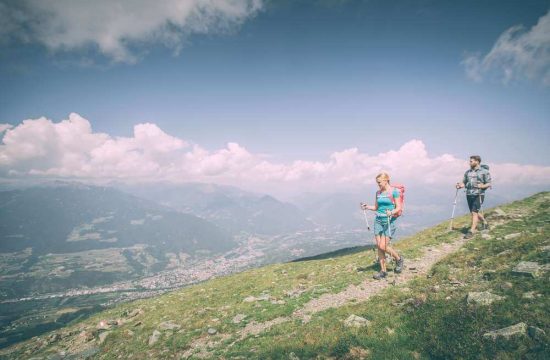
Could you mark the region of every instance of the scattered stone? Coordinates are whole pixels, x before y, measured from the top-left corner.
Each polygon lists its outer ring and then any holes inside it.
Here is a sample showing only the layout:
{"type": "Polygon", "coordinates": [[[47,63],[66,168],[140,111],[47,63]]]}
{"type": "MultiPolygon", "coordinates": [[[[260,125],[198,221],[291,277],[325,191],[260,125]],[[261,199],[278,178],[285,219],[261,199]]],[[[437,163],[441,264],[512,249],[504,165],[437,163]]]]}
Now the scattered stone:
{"type": "Polygon", "coordinates": [[[519,263],[518,263],[514,269],[511,271],[515,274],[528,276],[534,278],[538,277],[541,269],[541,267],[537,262],[533,262],[523,261],[519,263]]]}
{"type": "Polygon", "coordinates": [[[493,238],[492,236],[486,233],[482,233],[481,236],[481,238],[485,240],[489,240],[493,238]]]}
{"type": "Polygon", "coordinates": [[[289,358],[287,359],[292,360],[300,360],[300,358],[293,352],[292,351],[289,355],[289,358]]]}
{"type": "Polygon", "coordinates": [[[504,239],[507,240],[514,239],[519,237],[523,234],[519,233],[514,233],[506,235],[505,234],[504,239]]]}
{"type": "Polygon", "coordinates": [[[344,321],[344,325],[347,327],[354,327],[358,328],[366,326],[368,326],[369,322],[367,319],[360,317],[356,315],[352,314],[344,321]]]}
{"type": "Polygon", "coordinates": [[[263,294],[259,297],[255,299],[258,301],[266,301],[270,300],[270,295],[268,294],[263,294]]]}
{"type": "Polygon", "coordinates": [[[85,331],[80,332],[79,337],[83,339],[87,342],[94,340],[94,336],[92,332],[84,330],[85,331]]]}
{"type": "Polygon", "coordinates": [[[304,285],[300,284],[297,288],[288,291],[284,291],[284,294],[289,297],[293,298],[298,297],[303,293],[306,291],[306,287],[304,285]]]}
{"type": "Polygon", "coordinates": [[[217,334],[218,330],[217,332],[217,329],[213,328],[209,328],[207,331],[209,335],[213,335],[217,334]]]}
{"type": "Polygon", "coordinates": [[[532,291],[528,292],[527,292],[522,295],[522,298],[527,299],[535,299],[536,295],[537,295],[536,292],[532,291]]]}
{"type": "Polygon", "coordinates": [[[545,337],[546,335],[545,331],[537,327],[533,326],[529,326],[527,330],[529,337],[536,341],[541,342],[545,341],[545,337]]]}
{"type": "Polygon", "coordinates": [[[514,253],[514,251],[509,249],[510,250],[506,250],[501,252],[496,255],[498,256],[504,256],[509,255],[514,253]]]}
{"type": "Polygon", "coordinates": [[[150,346],[154,345],[159,339],[162,333],[160,331],[156,330],[154,330],[152,335],[149,337],[148,344],[150,346]]]}
{"type": "Polygon", "coordinates": [[[179,330],[181,327],[182,326],[174,323],[175,322],[169,321],[165,321],[167,322],[163,322],[158,325],[158,329],[162,331],[171,330],[179,330]]]}
{"type": "Polygon", "coordinates": [[[134,332],[132,330],[128,329],[127,328],[124,332],[125,335],[129,337],[133,337],[134,336],[134,332]]]}
{"type": "Polygon", "coordinates": [[[509,340],[513,338],[518,338],[523,337],[527,335],[527,325],[521,321],[520,323],[504,328],[493,331],[488,332],[483,335],[483,338],[495,340],[500,339],[509,340]]]}
{"type": "Polygon", "coordinates": [[[349,351],[347,358],[362,360],[368,359],[370,356],[370,351],[367,349],[359,347],[351,347],[349,351]]]}
{"type": "Polygon", "coordinates": [[[542,247],[541,246],[540,250],[546,252],[550,252],[550,245],[547,245],[542,247]]]}
{"type": "Polygon", "coordinates": [[[249,296],[247,297],[242,301],[245,302],[249,303],[257,301],[256,297],[252,296],[249,296]]]}
{"type": "Polygon", "coordinates": [[[109,323],[105,320],[101,320],[96,327],[99,330],[107,330],[111,329],[112,326],[108,324],[109,323]]]}
{"type": "Polygon", "coordinates": [[[513,288],[513,284],[510,282],[505,282],[501,284],[500,287],[503,290],[508,290],[513,288]]]}
{"type": "Polygon", "coordinates": [[[489,305],[495,301],[499,301],[504,299],[504,297],[499,295],[493,294],[487,291],[483,291],[485,292],[469,292],[467,298],[467,303],[470,304],[485,305],[489,305]]]}
{"type": "Polygon", "coordinates": [[[131,310],[127,310],[122,313],[124,314],[122,315],[126,317],[127,318],[132,318],[143,313],[143,310],[139,308],[136,309],[131,310]]]}
{"type": "Polygon", "coordinates": [[[111,331],[104,331],[99,334],[99,339],[98,344],[102,344],[109,335],[110,333],[111,335],[111,331]]]}
{"type": "Polygon", "coordinates": [[[246,317],[246,315],[244,314],[238,314],[233,318],[232,322],[235,324],[237,324],[244,320],[246,317]]]}
{"type": "Polygon", "coordinates": [[[99,352],[100,352],[100,348],[96,346],[92,346],[92,347],[85,349],[70,356],[71,359],[87,359],[92,357],[99,352]]]}
{"type": "Polygon", "coordinates": [[[507,216],[507,213],[503,211],[503,210],[499,208],[495,208],[494,211],[497,215],[502,216],[507,216]]]}
{"type": "Polygon", "coordinates": [[[270,302],[273,304],[276,305],[283,305],[287,303],[283,300],[274,300],[270,302]]]}
{"type": "Polygon", "coordinates": [[[49,336],[48,336],[47,340],[50,344],[51,343],[58,341],[60,339],[60,335],[56,333],[54,333],[49,336]]]}

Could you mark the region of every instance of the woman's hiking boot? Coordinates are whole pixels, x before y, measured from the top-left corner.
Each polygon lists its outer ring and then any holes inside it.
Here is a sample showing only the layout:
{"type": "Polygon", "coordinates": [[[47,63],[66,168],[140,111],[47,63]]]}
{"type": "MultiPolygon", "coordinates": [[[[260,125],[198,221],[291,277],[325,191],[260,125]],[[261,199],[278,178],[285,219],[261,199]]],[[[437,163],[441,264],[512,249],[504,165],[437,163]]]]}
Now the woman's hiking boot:
{"type": "Polygon", "coordinates": [[[380,272],[373,275],[373,278],[377,280],[380,280],[386,277],[387,277],[387,272],[381,271],[380,272]]]}
{"type": "Polygon", "coordinates": [[[397,260],[395,271],[397,273],[401,273],[403,269],[404,261],[404,257],[401,255],[399,259],[400,260],[397,260]]]}
{"type": "Polygon", "coordinates": [[[476,235],[473,232],[469,231],[468,231],[464,237],[464,239],[470,239],[474,237],[476,235]]]}

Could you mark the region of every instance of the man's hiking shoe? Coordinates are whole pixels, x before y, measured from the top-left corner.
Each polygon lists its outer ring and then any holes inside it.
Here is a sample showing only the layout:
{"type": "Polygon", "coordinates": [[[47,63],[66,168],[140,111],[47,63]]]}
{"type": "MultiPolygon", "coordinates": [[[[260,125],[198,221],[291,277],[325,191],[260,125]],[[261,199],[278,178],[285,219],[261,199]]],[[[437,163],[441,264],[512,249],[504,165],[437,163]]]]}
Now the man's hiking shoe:
{"type": "Polygon", "coordinates": [[[373,276],[374,279],[379,280],[380,280],[386,277],[387,276],[387,272],[381,271],[380,272],[374,275],[373,276]]]}
{"type": "Polygon", "coordinates": [[[468,232],[464,237],[464,239],[470,239],[474,237],[476,235],[472,232],[468,232]]]}
{"type": "Polygon", "coordinates": [[[404,261],[404,257],[401,255],[399,260],[397,260],[397,264],[395,270],[396,273],[401,273],[403,269],[404,261]]]}
{"type": "Polygon", "coordinates": [[[489,226],[488,222],[484,222],[483,224],[482,222],[482,230],[489,230],[489,226]]]}

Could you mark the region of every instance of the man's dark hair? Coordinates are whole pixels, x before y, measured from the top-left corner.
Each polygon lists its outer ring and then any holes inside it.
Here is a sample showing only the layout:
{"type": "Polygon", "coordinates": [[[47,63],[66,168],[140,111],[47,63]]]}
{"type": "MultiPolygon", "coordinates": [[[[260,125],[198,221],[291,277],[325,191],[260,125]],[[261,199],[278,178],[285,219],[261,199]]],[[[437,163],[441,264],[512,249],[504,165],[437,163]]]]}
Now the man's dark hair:
{"type": "Polygon", "coordinates": [[[469,157],[471,158],[469,159],[473,159],[475,160],[479,163],[481,163],[481,157],[478,155],[473,155],[469,157]]]}

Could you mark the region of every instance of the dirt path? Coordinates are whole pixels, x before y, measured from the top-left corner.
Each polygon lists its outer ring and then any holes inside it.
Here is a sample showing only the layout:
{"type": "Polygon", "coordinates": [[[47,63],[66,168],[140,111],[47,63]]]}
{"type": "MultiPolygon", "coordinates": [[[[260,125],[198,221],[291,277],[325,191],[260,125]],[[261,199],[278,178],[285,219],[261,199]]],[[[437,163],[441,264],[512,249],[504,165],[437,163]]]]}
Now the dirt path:
{"type": "Polygon", "coordinates": [[[397,275],[389,271],[388,276],[385,280],[379,281],[369,278],[358,285],[350,285],[344,291],[334,294],[324,294],[318,298],[312,300],[304,305],[304,307],[295,311],[292,317],[301,319],[305,324],[309,321],[312,315],[330,308],[339,307],[351,302],[357,303],[365,301],[393,284],[397,285],[405,283],[419,276],[426,275],[431,267],[440,260],[457,250],[469,240],[461,238],[451,243],[447,243],[434,247],[427,248],[419,259],[405,259],[405,269],[402,273],[397,275]]]}
{"type": "Polygon", "coordinates": [[[434,247],[428,247],[419,259],[405,259],[405,269],[403,273],[396,276],[391,272],[386,280],[378,281],[371,278],[365,279],[360,285],[351,285],[341,292],[334,294],[325,294],[308,302],[301,308],[297,310],[290,317],[279,317],[263,323],[251,322],[237,334],[239,337],[234,343],[244,339],[251,335],[256,335],[268,330],[273,326],[298,319],[305,323],[309,322],[313,314],[332,308],[340,307],[353,301],[354,304],[368,300],[371,296],[376,295],[389,286],[403,284],[417,277],[426,275],[431,267],[440,260],[457,250],[468,241],[461,237],[451,243],[447,243],[434,247]]]}

